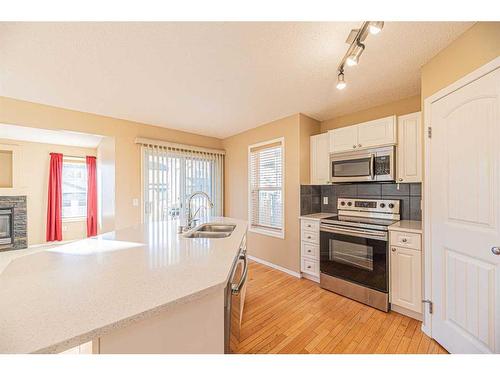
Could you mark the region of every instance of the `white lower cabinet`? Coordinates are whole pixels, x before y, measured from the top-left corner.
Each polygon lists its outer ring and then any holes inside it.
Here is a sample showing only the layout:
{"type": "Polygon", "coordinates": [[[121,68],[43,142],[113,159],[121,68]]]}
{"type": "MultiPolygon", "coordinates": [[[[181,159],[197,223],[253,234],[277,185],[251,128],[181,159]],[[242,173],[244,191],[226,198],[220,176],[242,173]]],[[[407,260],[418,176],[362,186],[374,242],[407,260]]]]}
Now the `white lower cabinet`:
{"type": "Polygon", "coordinates": [[[390,251],[390,285],[391,307],[393,310],[421,320],[422,308],[422,254],[420,248],[421,235],[413,233],[391,232],[390,251]],[[418,243],[414,243],[415,248],[411,248],[398,246],[398,243],[394,243],[394,239],[400,237],[400,235],[405,235],[413,238],[418,237],[418,243]]]}
{"type": "Polygon", "coordinates": [[[319,248],[319,239],[320,235],[319,228],[319,221],[306,219],[301,219],[301,271],[304,276],[315,281],[319,281],[319,255],[320,257],[319,248]]]}

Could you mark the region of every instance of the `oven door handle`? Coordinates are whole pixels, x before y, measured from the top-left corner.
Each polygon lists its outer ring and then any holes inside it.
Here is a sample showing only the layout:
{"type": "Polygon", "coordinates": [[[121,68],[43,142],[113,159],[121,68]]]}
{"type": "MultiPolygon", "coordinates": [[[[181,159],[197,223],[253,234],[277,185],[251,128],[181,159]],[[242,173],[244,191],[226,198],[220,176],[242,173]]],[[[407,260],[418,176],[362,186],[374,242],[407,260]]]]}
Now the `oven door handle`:
{"type": "Polygon", "coordinates": [[[353,230],[335,227],[336,228],[321,226],[319,230],[330,233],[345,234],[351,235],[356,237],[376,239],[387,241],[387,232],[383,232],[379,233],[370,231],[357,230],[353,230]]]}
{"type": "Polygon", "coordinates": [[[374,180],[375,180],[375,154],[372,153],[371,155],[370,164],[370,171],[371,179],[374,180]]]}

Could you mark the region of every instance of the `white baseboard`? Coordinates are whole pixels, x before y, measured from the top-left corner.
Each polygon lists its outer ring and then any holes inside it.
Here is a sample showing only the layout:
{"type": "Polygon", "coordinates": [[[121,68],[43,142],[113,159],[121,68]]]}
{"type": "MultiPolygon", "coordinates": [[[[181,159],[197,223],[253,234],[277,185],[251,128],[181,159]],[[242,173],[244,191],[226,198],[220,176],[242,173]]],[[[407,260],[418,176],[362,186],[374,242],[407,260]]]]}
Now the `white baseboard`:
{"type": "Polygon", "coordinates": [[[422,314],[420,313],[415,312],[405,308],[397,305],[391,304],[391,310],[396,312],[410,317],[414,319],[418,320],[422,322],[422,314]]]}
{"type": "Polygon", "coordinates": [[[281,271],[298,278],[301,278],[301,274],[297,272],[288,269],[272,263],[256,257],[249,255],[246,256],[251,260],[264,265],[268,266],[277,270],[281,271]]]}
{"type": "Polygon", "coordinates": [[[304,273],[301,274],[302,278],[304,278],[310,280],[314,282],[318,283],[320,282],[320,278],[316,276],[311,275],[304,273]]]}

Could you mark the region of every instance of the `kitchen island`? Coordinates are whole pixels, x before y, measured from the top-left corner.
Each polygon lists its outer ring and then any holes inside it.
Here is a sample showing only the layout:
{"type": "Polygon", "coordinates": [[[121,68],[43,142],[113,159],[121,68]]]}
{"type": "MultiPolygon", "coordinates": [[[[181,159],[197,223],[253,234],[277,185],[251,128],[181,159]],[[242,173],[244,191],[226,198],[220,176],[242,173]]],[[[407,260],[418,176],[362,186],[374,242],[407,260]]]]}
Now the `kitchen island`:
{"type": "Polygon", "coordinates": [[[189,238],[177,233],[178,221],[167,221],[141,225],[100,235],[96,237],[70,243],[12,259],[0,272],[0,353],[58,353],[91,341],[94,353],[224,353],[224,300],[225,290],[233,265],[246,236],[247,225],[245,221],[229,218],[211,218],[210,222],[235,225],[234,231],[228,238],[189,238]]]}

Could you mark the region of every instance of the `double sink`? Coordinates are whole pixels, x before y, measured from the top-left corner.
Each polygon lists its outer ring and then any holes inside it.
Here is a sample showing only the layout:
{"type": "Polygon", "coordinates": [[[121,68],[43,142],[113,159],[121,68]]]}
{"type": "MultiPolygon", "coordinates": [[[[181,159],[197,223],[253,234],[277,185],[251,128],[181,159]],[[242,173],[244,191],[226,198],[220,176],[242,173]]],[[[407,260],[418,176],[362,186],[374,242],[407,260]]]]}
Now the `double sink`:
{"type": "Polygon", "coordinates": [[[193,230],[184,234],[184,237],[189,238],[225,238],[230,236],[235,229],[236,225],[229,224],[207,223],[201,225],[197,227],[193,230]]]}

